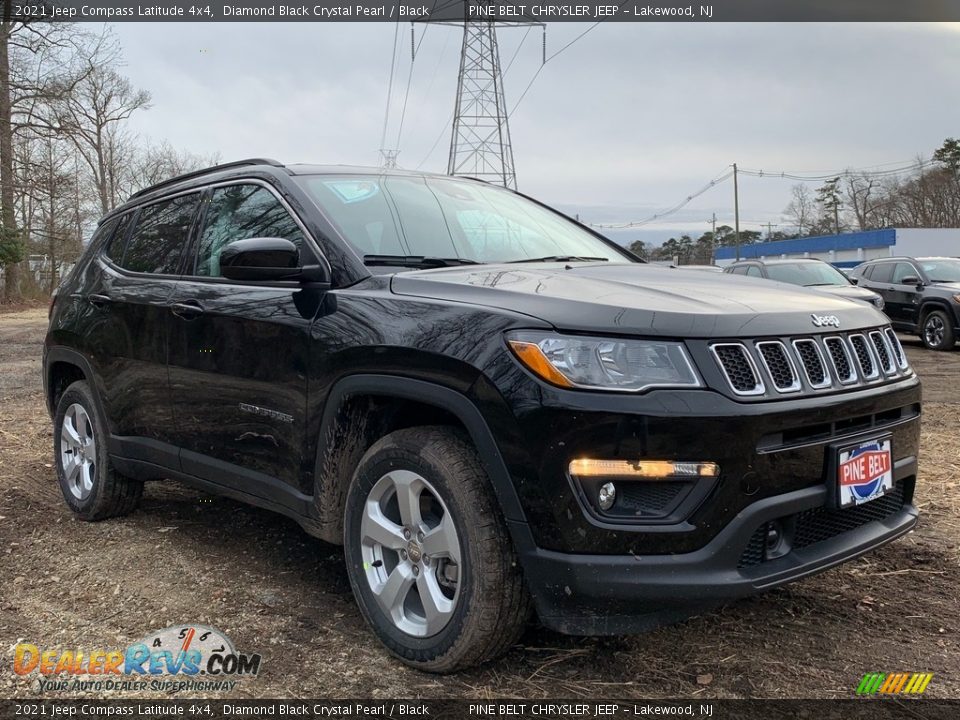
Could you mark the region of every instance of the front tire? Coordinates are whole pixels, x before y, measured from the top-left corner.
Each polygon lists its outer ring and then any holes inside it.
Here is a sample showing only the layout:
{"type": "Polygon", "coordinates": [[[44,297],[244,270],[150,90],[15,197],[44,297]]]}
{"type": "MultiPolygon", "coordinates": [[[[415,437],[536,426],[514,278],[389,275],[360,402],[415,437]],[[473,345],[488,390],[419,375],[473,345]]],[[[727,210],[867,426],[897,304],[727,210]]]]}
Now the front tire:
{"type": "Polygon", "coordinates": [[[143,483],[122,476],[112,467],[107,448],[108,433],[91,390],[85,381],[77,381],[68,386],[59,399],[54,420],[54,458],[59,484],[66,503],[77,517],[86,521],[97,521],[130,513],[136,508],[142,496],[143,483]]]}
{"type": "Polygon", "coordinates": [[[344,542],[348,573],[360,610],[383,644],[402,661],[421,670],[446,673],[478,664],[503,654],[519,636],[530,614],[531,605],[507,529],[475,448],[451,428],[423,427],[396,431],[379,440],[364,455],[354,475],[345,501],[344,542]]]}
{"type": "Polygon", "coordinates": [[[947,313],[941,310],[931,310],[924,318],[920,335],[923,344],[930,349],[940,351],[951,350],[955,344],[955,336],[952,322],[947,313]]]}

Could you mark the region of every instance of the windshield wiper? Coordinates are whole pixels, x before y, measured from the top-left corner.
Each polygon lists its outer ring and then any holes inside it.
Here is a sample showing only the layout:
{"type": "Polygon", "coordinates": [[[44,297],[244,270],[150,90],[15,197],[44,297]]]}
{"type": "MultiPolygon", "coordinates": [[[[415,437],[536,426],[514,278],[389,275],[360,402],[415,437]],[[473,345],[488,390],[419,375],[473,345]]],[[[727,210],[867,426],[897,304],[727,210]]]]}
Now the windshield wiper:
{"type": "Polygon", "coordinates": [[[575,256],[571,255],[555,255],[536,258],[530,258],[508,261],[506,263],[524,263],[547,262],[584,262],[609,261],[604,257],[575,256]]]}
{"type": "Polygon", "coordinates": [[[472,259],[460,258],[446,258],[427,256],[385,255],[369,254],[363,256],[364,264],[368,266],[389,266],[423,268],[453,267],[463,265],[476,265],[481,263],[472,259]]]}
{"type": "Polygon", "coordinates": [[[808,287],[831,286],[838,284],[836,283],[810,283],[803,286],[808,287]]]}

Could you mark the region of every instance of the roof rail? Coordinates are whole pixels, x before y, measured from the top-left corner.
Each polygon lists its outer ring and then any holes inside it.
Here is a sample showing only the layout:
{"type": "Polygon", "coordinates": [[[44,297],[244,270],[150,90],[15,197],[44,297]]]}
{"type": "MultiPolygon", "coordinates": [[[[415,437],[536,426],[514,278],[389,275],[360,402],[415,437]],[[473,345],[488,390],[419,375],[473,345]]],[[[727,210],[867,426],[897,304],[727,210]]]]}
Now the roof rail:
{"type": "Polygon", "coordinates": [[[267,165],[275,167],[284,167],[284,165],[278,161],[267,158],[250,158],[217,165],[179,175],[152,185],[137,192],[132,194],[128,200],[132,200],[164,187],[183,181],[211,173],[233,168],[256,165],[267,165]]]}

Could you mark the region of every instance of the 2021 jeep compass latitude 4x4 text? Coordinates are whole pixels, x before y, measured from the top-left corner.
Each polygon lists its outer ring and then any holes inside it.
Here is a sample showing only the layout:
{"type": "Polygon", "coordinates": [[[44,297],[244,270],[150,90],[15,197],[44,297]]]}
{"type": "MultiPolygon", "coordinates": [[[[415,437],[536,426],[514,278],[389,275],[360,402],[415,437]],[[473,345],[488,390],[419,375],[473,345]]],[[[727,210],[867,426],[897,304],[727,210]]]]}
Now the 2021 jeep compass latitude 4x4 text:
{"type": "Polygon", "coordinates": [[[318,538],[344,545],[347,569],[360,610],[384,645],[401,660],[425,670],[450,671],[495,657],[511,645],[533,612],[548,627],[574,635],[637,632],[831,567],[908,532],[917,520],[913,499],[919,438],[920,384],[886,318],[871,306],[768,281],[650,266],[565,216],[518,194],[477,181],[429,175],[249,160],[192,173],[142,191],[102,219],[85,253],[53,301],[44,354],[44,384],[52,416],[57,474],[67,504],[81,519],[98,520],[133,511],[148,480],[172,478],[286,514],[318,538]]]}

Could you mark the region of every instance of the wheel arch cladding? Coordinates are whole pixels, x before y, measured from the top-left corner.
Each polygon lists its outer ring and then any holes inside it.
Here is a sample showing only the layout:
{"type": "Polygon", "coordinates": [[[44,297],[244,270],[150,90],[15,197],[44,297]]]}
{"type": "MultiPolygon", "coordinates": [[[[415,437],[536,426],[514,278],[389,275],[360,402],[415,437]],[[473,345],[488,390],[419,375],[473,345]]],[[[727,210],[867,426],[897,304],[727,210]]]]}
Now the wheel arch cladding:
{"type": "Polygon", "coordinates": [[[526,521],[516,490],[492,433],[480,412],[468,397],[452,389],[426,381],[387,375],[363,374],[344,377],[332,388],[324,407],[315,464],[314,508],[320,528],[321,539],[337,544],[342,543],[344,503],[347,489],[359,460],[372,444],[389,432],[406,427],[437,424],[459,426],[468,436],[477,450],[505,518],[511,527],[526,521]]]}

